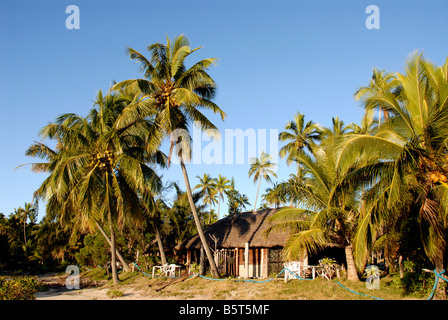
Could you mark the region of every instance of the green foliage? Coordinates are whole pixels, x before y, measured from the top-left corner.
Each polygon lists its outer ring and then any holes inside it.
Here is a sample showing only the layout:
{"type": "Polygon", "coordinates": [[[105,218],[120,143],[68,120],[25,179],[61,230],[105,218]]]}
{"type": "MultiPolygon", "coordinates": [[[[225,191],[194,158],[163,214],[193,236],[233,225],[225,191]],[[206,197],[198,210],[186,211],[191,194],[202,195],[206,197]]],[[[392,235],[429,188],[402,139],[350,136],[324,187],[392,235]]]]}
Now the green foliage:
{"type": "Polygon", "coordinates": [[[91,265],[103,266],[109,261],[110,257],[110,248],[108,244],[104,238],[100,235],[87,235],[84,240],[84,245],[75,256],[77,261],[79,265],[86,266],[93,266],[91,265]]]}
{"type": "MultiPolygon", "coordinates": [[[[391,281],[386,284],[390,287],[403,290],[403,294],[408,295],[414,295],[420,297],[428,297],[432,290],[434,285],[435,277],[434,273],[430,273],[421,270],[414,272],[406,272],[403,278],[399,278],[399,275],[394,275],[391,281]]],[[[447,286],[445,282],[439,280],[439,284],[441,282],[446,291],[447,286]]]]}
{"type": "Polygon", "coordinates": [[[403,268],[405,272],[413,272],[415,267],[415,263],[409,260],[405,260],[404,262],[403,260],[403,268]]]}
{"type": "Polygon", "coordinates": [[[254,206],[254,212],[256,209],[256,204],[261,183],[262,180],[266,180],[268,183],[272,183],[271,176],[278,177],[273,169],[277,165],[271,161],[272,157],[263,150],[259,158],[255,158],[251,159],[250,168],[248,172],[249,177],[254,176],[254,183],[259,180],[254,206]]]}
{"type": "Polygon", "coordinates": [[[196,274],[200,273],[200,265],[195,263],[191,263],[189,267],[191,272],[194,274],[196,274]]]}
{"type": "Polygon", "coordinates": [[[149,255],[142,255],[138,257],[138,261],[137,263],[141,270],[147,272],[152,272],[152,267],[156,265],[160,265],[161,264],[161,260],[159,256],[153,255],[147,256],[149,255]]]}
{"type": "Polygon", "coordinates": [[[336,261],[336,260],[332,258],[325,257],[319,260],[319,265],[323,267],[323,270],[325,273],[330,279],[334,277],[336,273],[336,270],[339,266],[336,261]]]}
{"type": "Polygon", "coordinates": [[[247,208],[245,207],[249,205],[250,205],[249,199],[248,199],[247,195],[243,194],[242,194],[237,190],[233,189],[228,191],[227,195],[228,203],[228,211],[229,215],[240,213],[247,208]]]}
{"type": "Polygon", "coordinates": [[[35,278],[31,277],[26,277],[24,278],[20,278],[9,280],[0,279],[0,300],[35,300],[37,291],[41,285],[41,282],[35,278]]]}
{"type": "Polygon", "coordinates": [[[114,298],[121,297],[124,295],[124,292],[117,289],[109,289],[106,293],[110,298],[114,298]]]}

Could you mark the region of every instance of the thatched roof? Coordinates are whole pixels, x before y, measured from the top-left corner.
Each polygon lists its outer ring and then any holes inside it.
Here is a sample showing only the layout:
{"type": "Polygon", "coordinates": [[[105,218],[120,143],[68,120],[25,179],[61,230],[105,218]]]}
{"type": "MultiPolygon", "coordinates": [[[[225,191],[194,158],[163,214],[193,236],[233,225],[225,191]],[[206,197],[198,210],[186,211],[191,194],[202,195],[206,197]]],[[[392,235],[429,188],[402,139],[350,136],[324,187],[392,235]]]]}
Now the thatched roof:
{"type": "MultiPolygon", "coordinates": [[[[266,248],[278,246],[284,246],[289,235],[288,233],[272,232],[267,237],[264,231],[274,224],[268,220],[272,215],[277,212],[277,209],[266,209],[253,213],[251,212],[235,214],[224,218],[209,226],[204,232],[207,240],[212,248],[215,244],[209,235],[213,235],[219,240],[217,246],[220,248],[244,248],[246,241],[252,247],[264,247],[266,248]]],[[[201,245],[199,234],[184,241],[176,247],[177,250],[182,249],[199,249],[201,245]]]]}

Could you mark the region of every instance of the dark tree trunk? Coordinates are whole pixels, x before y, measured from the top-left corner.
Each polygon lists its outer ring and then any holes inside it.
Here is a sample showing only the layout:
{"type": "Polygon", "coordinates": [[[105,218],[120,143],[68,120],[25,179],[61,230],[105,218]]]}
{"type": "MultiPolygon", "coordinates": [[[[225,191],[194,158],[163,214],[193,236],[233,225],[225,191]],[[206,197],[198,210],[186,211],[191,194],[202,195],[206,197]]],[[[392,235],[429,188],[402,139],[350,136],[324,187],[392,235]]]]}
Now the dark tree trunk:
{"type": "Polygon", "coordinates": [[[111,238],[110,236],[111,244],[110,248],[111,254],[111,261],[112,275],[114,284],[118,284],[119,281],[118,276],[116,262],[116,253],[115,238],[115,234],[111,217],[109,217],[110,231],[111,238]]]}
{"type": "Polygon", "coordinates": [[[152,224],[154,228],[156,236],[156,238],[160,254],[161,260],[162,265],[167,264],[167,262],[166,258],[162,241],[160,234],[159,229],[156,223],[157,222],[152,222],[152,224]]]}
{"type": "Polygon", "coordinates": [[[182,157],[180,157],[180,163],[185,181],[187,194],[189,202],[197,229],[198,233],[206,254],[208,260],[210,265],[211,272],[214,277],[219,278],[219,274],[212,254],[207,242],[205,235],[203,231],[199,217],[193,201],[192,193],[185,165],[183,161],[182,157]]]}
{"type": "MultiPolygon", "coordinates": [[[[122,264],[125,271],[126,272],[127,272],[131,271],[130,267],[121,255],[119,251],[116,248],[116,255],[119,260],[122,264]]],[[[111,245],[111,240],[107,234],[101,226],[96,220],[95,222],[97,227],[108,243],[110,247],[111,245]]]]}

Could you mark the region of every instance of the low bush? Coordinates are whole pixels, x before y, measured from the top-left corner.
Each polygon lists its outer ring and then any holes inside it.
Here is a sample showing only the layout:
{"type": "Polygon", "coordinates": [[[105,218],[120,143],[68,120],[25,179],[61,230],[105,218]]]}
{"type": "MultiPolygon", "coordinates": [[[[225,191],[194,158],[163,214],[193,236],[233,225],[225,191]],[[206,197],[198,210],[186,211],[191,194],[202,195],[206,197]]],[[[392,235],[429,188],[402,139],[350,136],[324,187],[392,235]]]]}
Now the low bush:
{"type": "Polygon", "coordinates": [[[31,277],[26,277],[24,278],[18,278],[11,280],[0,279],[0,300],[35,300],[37,291],[41,285],[41,282],[35,278],[31,277]]]}
{"type": "Polygon", "coordinates": [[[114,298],[121,297],[125,294],[123,292],[117,289],[111,289],[106,292],[106,293],[110,298],[114,298]]]}
{"type": "MultiPolygon", "coordinates": [[[[402,289],[405,295],[413,295],[425,297],[429,295],[433,288],[435,279],[435,275],[433,273],[429,273],[419,270],[415,272],[406,272],[403,278],[399,278],[399,275],[394,275],[392,279],[388,284],[390,286],[396,288],[402,289]]],[[[446,283],[442,284],[446,290],[446,283]]]]}

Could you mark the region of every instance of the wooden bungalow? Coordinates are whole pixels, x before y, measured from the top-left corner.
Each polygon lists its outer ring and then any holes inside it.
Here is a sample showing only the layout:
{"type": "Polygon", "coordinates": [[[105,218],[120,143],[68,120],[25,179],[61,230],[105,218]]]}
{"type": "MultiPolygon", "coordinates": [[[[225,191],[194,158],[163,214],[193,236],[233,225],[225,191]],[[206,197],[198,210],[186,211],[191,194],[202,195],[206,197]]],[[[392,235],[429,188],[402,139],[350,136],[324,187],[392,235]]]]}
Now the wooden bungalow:
{"type": "MultiPolygon", "coordinates": [[[[209,226],[204,232],[210,247],[215,253],[215,261],[220,272],[228,276],[237,276],[247,278],[263,278],[267,277],[271,274],[280,272],[283,268],[283,260],[281,252],[288,238],[289,234],[284,232],[271,232],[267,237],[264,231],[274,224],[268,220],[278,209],[266,209],[254,213],[250,212],[237,214],[226,217],[209,226]]],[[[201,244],[200,237],[197,235],[184,241],[176,247],[185,258],[185,262],[188,266],[192,263],[199,263],[201,244]]],[[[301,260],[301,262],[308,265],[308,256],[301,260]]]]}

